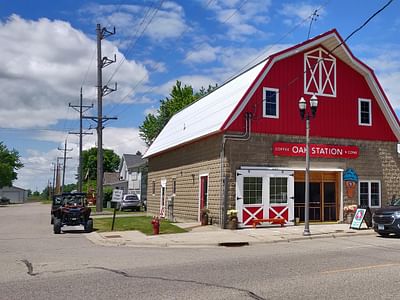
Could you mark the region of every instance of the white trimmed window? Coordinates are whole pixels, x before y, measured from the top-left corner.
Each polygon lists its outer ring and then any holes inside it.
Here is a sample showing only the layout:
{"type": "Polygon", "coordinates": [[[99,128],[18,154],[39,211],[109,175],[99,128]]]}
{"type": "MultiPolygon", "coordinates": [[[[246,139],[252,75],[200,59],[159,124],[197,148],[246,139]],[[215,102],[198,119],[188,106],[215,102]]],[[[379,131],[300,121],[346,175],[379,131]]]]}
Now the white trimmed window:
{"type": "Polygon", "coordinates": [[[371,100],[369,99],[362,99],[360,98],[358,102],[358,121],[359,125],[364,126],[371,126],[372,124],[372,117],[371,104],[371,100]]]}
{"type": "Polygon", "coordinates": [[[279,90],[277,89],[264,87],[263,90],[263,117],[270,118],[279,118],[279,90]]]}
{"type": "Polygon", "coordinates": [[[263,179],[262,177],[244,177],[243,180],[243,203],[246,204],[261,204],[262,202],[263,179]]]}
{"type": "Polygon", "coordinates": [[[270,196],[269,194],[270,202],[272,204],[286,204],[288,199],[287,198],[287,186],[288,178],[286,177],[271,177],[269,181],[270,196]]]}
{"type": "Polygon", "coordinates": [[[359,184],[359,204],[362,206],[367,206],[373,208],[377,208],[381,207],[381,188],[380,181],[360,181],[359,184]]]}

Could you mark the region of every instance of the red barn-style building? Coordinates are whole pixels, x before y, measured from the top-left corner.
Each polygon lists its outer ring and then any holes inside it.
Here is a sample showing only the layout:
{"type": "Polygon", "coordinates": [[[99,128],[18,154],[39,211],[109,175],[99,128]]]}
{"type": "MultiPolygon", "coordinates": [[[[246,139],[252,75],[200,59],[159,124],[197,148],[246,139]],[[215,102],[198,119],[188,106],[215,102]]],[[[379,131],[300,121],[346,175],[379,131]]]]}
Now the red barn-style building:
{"type": "Polygon", "coordinates": [[[240,227],[250,226],[254,218],[284,218],[288,224],[293,224],[295,219],[304,220],[305,200],[305,121],[299,115],[299,100],[302,96],[308,105],[311,97],[318,97],[318,107],[315,117],[310,117],[310,222],[345,221],[348,205],[364,205],[372,209],[384,206],[393,195],[400,195],[400,157],[398,146],[400,139],[400,128],[399,121],[373,71],[353,55],[335,29],[275,54],[221,86],[208,95],[175,115],[169,122],[146,152],[149,164],[148,187],[148,212],[177,220],[192,220],[199,221],[202,209],[207,208],[213,221],[225,225],[227,209],[236,209],[240,227]]]}

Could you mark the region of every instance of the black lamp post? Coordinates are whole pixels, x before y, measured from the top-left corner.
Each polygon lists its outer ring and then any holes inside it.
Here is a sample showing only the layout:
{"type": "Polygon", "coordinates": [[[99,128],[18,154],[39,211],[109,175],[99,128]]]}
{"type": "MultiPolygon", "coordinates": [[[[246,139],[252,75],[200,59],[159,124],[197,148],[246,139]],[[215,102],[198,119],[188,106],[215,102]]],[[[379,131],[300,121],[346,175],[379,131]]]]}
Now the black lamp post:
{"type": "Polygon", "coordinates": [[[309,206],[310,202],[309,195],[309,173],[310,165],[309,142],[310,120],[310,117],[315,117],[318,105],[318,100],[314,93],[309,102],[310,102],[310,110],[307,111],[307,104],[305,99],[302,96],[299,101],[299,107],[300,115],[302,119],[306,118],[306,161],[305,184],[305,218],[304,216],[305,225],[303,235],[307,236],[311,235],[309,227],[309,206]]]}

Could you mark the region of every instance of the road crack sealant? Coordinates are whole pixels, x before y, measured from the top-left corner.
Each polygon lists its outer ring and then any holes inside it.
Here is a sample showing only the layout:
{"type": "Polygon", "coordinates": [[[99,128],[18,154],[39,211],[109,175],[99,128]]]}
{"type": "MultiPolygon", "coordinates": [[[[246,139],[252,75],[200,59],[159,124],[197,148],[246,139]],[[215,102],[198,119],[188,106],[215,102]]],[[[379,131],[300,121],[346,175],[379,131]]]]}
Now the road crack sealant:
{"type": "Polygon", "coordinates": [[[38,274],[33,272],[33,267],[32,263],[27,260],[28,259],[24,259],[20,261],[23,262],[26,266],[28,270],[27,274],[29,274],[31,276],[35,276],[38,274]]]}
{"type": "Polygon", "coordinates": [[[90,267],[88,268],[102,270],[114,273],[123,276],[127,278],[144,279],[149,279],[166,281],[177,282],[189,283],[206,286],[211,287],[227,289],[234,290],[243,293],[247,294],[249,297],[258,300],[266,300],[266,298],[264,298],[258,295],[253,292],[246,289],[243,289],[230,286],[220,285],[210,283],[195,281],[197,280],[178,279],[174,279],[156,276],[143,276],[131,275],[123,271],[108,268],[102,267],[90,267]]]}

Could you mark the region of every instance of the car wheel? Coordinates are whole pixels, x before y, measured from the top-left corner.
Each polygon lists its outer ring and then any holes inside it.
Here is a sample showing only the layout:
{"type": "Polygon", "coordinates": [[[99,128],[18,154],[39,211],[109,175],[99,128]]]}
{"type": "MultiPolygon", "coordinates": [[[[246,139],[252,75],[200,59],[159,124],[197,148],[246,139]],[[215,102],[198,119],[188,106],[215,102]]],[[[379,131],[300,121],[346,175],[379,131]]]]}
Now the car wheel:
{"type": "Polygon", "coordinates": [[[390,233],[384,232],[378,232],[379,235],[383,237],[389,237],[390,233]]]}
{"type": "Polygon", "coordinates": [[[85,232],[88,233],[92,232],[93,230],[93,219],[88,219],[85,225],[85,232]]]}
{"type": "Polygon", "coordinates": [[[54,216],[52,214],[51,219],[51,225],[55,224],[54,223],[54,216]]]}
{"type": "Polygon", "coordinates": [[[54,234],[60,234],[61,232],[61,220],[57,218],[54,218],[53,220],[53,224],[54,234]]]}

